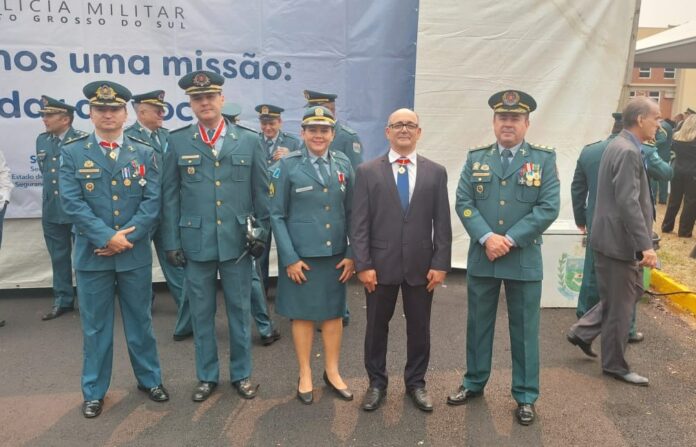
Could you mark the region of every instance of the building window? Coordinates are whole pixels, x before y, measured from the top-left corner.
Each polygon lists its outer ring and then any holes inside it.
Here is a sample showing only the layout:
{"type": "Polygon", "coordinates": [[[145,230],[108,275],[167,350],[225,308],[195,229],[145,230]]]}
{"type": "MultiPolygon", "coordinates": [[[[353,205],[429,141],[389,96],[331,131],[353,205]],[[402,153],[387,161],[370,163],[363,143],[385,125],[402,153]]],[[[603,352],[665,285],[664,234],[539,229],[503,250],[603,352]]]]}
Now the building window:
{"type": "Polygon", "coordinates": [[[649,67],[645,68],[644,67],[640,67],[639,70],[639,78],[650,78],[651,76],[651,70],[649,67]]]}
{"type": "Polygon", "coordinates": [[[649,91],[648,93],[648,97],[658,103],[660,102],[660,91],[649,91]]]}
{"type": "Polygon", "coordinates": [[[676,69],[674,68],[666,68],[668,67],[664,68],[664,78],[667,79],[675,79],[676,75],[676,69]]]}
{"type": "Polygon", "coordinates": [[[636,96],[636,91],[630,91],[629,93],[629,97],[633,98],[634,97],[636,96]]]}

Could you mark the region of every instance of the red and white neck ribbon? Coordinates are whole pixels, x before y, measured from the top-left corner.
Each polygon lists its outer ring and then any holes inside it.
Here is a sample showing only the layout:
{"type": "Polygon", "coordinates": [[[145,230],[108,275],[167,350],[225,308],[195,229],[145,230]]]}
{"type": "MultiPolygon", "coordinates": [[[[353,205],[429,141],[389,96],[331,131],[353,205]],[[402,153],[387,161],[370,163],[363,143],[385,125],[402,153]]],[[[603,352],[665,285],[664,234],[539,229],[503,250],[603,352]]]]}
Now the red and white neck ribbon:
{"type": "Polygon", "coordinates": [[[208,144],[212,148],[214,148],[217,141],[221,135],[225,123],[223,118],[220,122],[216,128],[212,138],[209,138],[208,134],[205,128],[199,123],[198,128],[199,126],[199,132],[204,143],[208,144]]]}

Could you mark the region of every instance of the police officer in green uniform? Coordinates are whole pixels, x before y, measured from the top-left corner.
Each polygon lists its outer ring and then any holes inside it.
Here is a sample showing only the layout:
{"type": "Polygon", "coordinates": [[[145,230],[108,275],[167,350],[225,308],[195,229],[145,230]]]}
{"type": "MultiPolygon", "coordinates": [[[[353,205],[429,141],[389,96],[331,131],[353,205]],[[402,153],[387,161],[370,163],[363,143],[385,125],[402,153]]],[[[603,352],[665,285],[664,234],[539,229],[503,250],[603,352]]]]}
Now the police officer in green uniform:
{"type": "MultiPolygon", "coordinates": [[[[335,136],[329,149],[332,152],[341,152],[349,159],[354,170],[363,162],[362,149],[362,144],[356,131],[336,119],[335,136]]],[[[336,108],[335,103],[337,94],[325,93],[309,90],[305,90],[304,95],[307,102],[306,107],[317,106],[323,106],[330,110],[334,117],[336,117],[336,108]]],[[[350,311],[346,300],[346,309],[343,321],[343,325],[348,325],[350,318],[350,311]]]]}
{"type": "MultiPolygon", "coordinates": [[[[571,197],[575,222],[579,230],[586,234],[589,239],[596,200],[599,165],[604,151],[613,138],[623,129],[622,112],[616,112],[612,114],[614,121],[612,131],[608,138],[585,146],[579,156],[571,185],[571,197]]],[[[599,298],[594,267],[594,259],[593,250],[587,244],[585,252],[583,271],[583,277],[576,310],[576,316],[580,318],[599,302],[599,298]]],[[[672,176],[672,168],[658,156],[656,147],[646,143],[641,148],[642,155],[647,167],[648,176],[653,179],[670,180],[672,176]]],[[[644,335],[636,329],[636,314],[634,309],[634,313],[628,340],[630,344],[643,341],[644,335]]]]}
{"type": "Polygon", "coordinates": [[[543,267],[541,250],[542,234],[558,216],[560,205],[560,189],[554,149],[528,143],[524,139],[529,123],[529,114],[536,109],[536,102],[529,94],[516,90],[507,90],[491,95],[488,104],[494,110],[493,127],[498,142],[470,151],[461,175],[456,195],[456,211],[470,237],[467,267],[468,318],[467,323],[467,369],[460,389],[446,399],[449,405],[459,405],[481,395],[490,375],[494,329],[500,286],[504,283],[507,303],[512,359],[512,395],[518,405],[515,415],[521,425],[530,425],[535,417],[534,404],[539,394],[539,343],[538,338],[543,267]]]}
{"type": "Polygon", "coordinates": [[[118,295],[130,360],[137,380],[138,389],[147,392],[153,401],[165,402],[170,398],[162,383],[160,365],[152,324],[151,307],[152,259],[149,238],[157,223],[160,207],[160,193],[159,174],[152,148],[145,141],[123,134],[123,126],[127,118],[126,104],[131,97],[131,91],[119,84],[107,81],[96,81],[84,86],[83,91],[90,103],[90,116],[95,128],[95,132],[62,146],[59,188],[64,210],[73,224],[75,234],[74,265],[81,304],[80,316],[83,329],[83,356],[82,389],[84,400],[82,411],[86,418],[98,417],[102,410],[103,400],[109,386],[112,370],[114,303],[118,295]]]}
{"type": "MultiPolygon", "coordinates": [[[[164,101],[165,94],[164,90],[156,90],[141,94],[133,95],[132,102],[137,119],[135,123],[125,129],[124,133],[148,142],[154,150],[157,164],[161,171],[163,165],[163,159],[168,147],[169,130],[161,126],[167,105],[164,101]]],[[[162,237],[162,232],[158,227],[152,236],[159,263],[171,294],[177,306],[177,317],[173,334],[173,340],[179,341],[189,338],[193,333],[189,305],[184,292],[184,272],[183,267],[176,267],[167,262],[162,237]]]]}
{"type": "Polygon", "coordinates": [[[75,107],[55,99],[44,95],[41,98],[42,107],[40,111],[46,131],[36,138],[36,152],[37,162],[43,177],[42,208],[42,224],[45,242],[51,259],[53,278],[53,292],[54,298],[51,311],[41,317],[43,321],[52,320],[74,309],[75,296],[73,287],[71,262],[72,242],[72,225],[62,208],[59,190],[60,150],[63,145],[89,134],[72,128],[75,107]]]}
{"type": "Polygon", "coordinates": [[[163,171],[163,231],[168,260],[174,265],[185,266],[186,294],[189,300],[193,325],[198,383],[191,398],[197,402],[207,400],[219,382],[219,367],[215,329],[216,295],[216,281],[219,273],[222,284],[227,313],[230,347],[229,372],[232,384],[241,396],[248,399],[255,397],[258,386],[251,383],[250,295],[252,264],[247,248],[247,220],[254,216],[262,228],[258,240],[265,240],[268,230],[268,176],[257,135],[225,120],[221,113],[224,100],[221,89],[225,77],[209,71],[195,71],[179,79],[179,86],[189,95],[191,107],[198,122],[171,132],[163,171]]]}
{"type": "Polygon", "coordinates": [[[315,321],[321,324],[325,355],[324,383],[343,400],[352,400],[353,396],[339,374],[339,360],[343,326],[341,320],[345,310],[346,282],[354,275],[354,265],[348,239],[354,174],[349,160],[342,153],[330,151],[329,147],[334,134],[335,119],[327,108],[318,106],[307,109],[302,120],[304,147],[282,158],[271,179],[269,193],[273,198],[271,204],[271,218],[279,255],[279,265],[283,267],[278,279],[278,296],[276,300],[276,311],[292,320],[293,339],[299,367],[297,397],[304,405],[313,403],[311,363],[312,342],[315,321]]]}
{"type": "MultiPolygon", "coordinates": [[[[657,153],[661,160],[668,164],[671,158],[671,150],[673,130],[672,126],[666,120],[661,120],[655,139],[655,143],[654,145],[657,149],[657,153]]],[[[669,181],[667,180],[659,180],[652,178],[651,183],[652,189],[658,203],[666,205],[669,193],[668,189],[669,181]]]]}

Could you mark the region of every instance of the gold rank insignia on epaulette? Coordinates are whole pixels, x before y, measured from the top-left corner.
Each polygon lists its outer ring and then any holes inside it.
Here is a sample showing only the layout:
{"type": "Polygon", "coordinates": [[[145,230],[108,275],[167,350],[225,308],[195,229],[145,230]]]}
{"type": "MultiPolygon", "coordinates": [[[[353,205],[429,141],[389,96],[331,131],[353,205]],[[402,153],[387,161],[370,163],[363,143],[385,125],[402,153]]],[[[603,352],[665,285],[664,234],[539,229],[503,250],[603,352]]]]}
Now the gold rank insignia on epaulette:
{"type": "Polygon", "coordinates": [[[548,152],[555,152],[555,148],[548,146],[529,143],[529,144],[531,148],[548,152]]]}
{"type": "Polygon", "coordinates": [[[127,135],[128,138],[142,144],[147,145],[145,146],[151,147],[151,144],[148,142],[139,138],[135,137],[131,135],[127,135]]]}
{"type": "Polygon", "coordinates": [[[474,147],[469,149],[469,152],[472,152],[486,149],[490,148],[494,145],[492,142],[491,144],[487,144],[474,147]]]}
{"type": "Polygon", "coordinates": [[[63,145],[66,145],[73,142],[78,141],[85,138],[90,134],[87,133],[85,133],[81,135],[77,135],[63,142],[63,145]]]}

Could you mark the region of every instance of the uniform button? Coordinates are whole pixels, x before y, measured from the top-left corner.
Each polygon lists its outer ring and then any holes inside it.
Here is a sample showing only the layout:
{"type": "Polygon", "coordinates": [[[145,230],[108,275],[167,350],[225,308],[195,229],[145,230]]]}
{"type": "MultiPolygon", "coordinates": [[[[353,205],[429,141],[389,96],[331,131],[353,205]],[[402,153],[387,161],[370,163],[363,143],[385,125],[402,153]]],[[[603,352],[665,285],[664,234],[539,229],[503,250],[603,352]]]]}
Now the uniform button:
{"type": "Polygon", "coordinates": [[[220,165],[219,161],[216,161],[215,163],[215,167],[219,167],[220,165]]]}
{"type": "Polygon", "coordinates": [[[56,173],[56,169],[54,168],[52,168],[50,172],[54,173],[55,171],[56,173]]]}
{"type": "Polygon", "coordinates": [[[188,221],[187,223],[187,227],[188,225],[189,227],[192,225],[191,221],[188,221]]]}
{"type": "Polygon", "coordinates": [[[501,181],[501,185],[506,186],[507,182],[508,181],[505,180],[501,181]]]}
{"type": "Polygon", "coordinates": [[[502,219],[498,221],[499,226],[500,225],[503,225],[504,223],[504,222],[502,219]]]}
{"type": "Polygon", "coordinates": [[[115,225],[114,228],[115,230],[119,230],[120,228],[120,226],[119,225],[115,225]]]}
{"type": "Polygon", "coordinates": [[[331,224],[328,223],[324,226],[328,229],[331,228],[331,224]]]}
{"type": "Polygon", "coordinates": [[[533,239],[533,243],[536,244],[537,242],[536,238],[534,241],[533,239]]]}
{"type": "Polygon", "coordinates": [[[217,199],[216,204],[218,207],[222,205],[222,201],[218,200],[217,199]]]}
{"type": "Polygon", "coordinates": [[[115,216],[119,216],[120,215],[120,211],[119,210],[115,210],[114,213],[115,216]]]}
{"type": "Polygon", "coordinates": [[[326,241],[326,245],[328,246],[331,246],[331,244],[332,246],[331,241],[326,241]]]}
{"type": "Polygon", "coordinates": [[[330,206],[327,205],[324,207],[326,211],[329,211],[330,210],[330,206]]]}
{"type": "Polygon", "coordinates": [[[54,191],[54,195],[58,195],[59,192],[56,190],[54,191]]]}
{"type": "Polygon", "coordinates": [[[57,183],[57,180],[53,179],[55,180],[52,180],[52,183],[55,184],[57,183]]]}
{"type": "Polygon", "coordinates": [[[241,160],[241,164],[245,164],[245,160],[241,160]]]}
{"type": "Polygon", "coordinates": [[[326,192],[324,193],[328,192],[328,188],[323,188],[323,192],[326,192]]]}
{"type": "Polygon", "coordinates": [[[117,182],[116,180],[112,180],[111,183],[111,184],[115,186],[116,184],[117,186],[117,182]]]}
{"type": "Polygon", "coordinates": [[[218,180],[216,180],[215,183],[215,185],[219,187],[221,184],[222,183],[218,180]]]}
{"type": "Polygon", "coordinates": [[[499,202],[501,206],[504,206],[505,205],[505,201],[503,200],[502,200],[499,202]]]}
{"type": "Polygon", "coordinates": [[[222,223],[222,222],[219,218],[217,221],[218,226],[219,225],[223,224],[222,223]]]}
{"type": "Polygon", "coordinates": [[[58,159],[56,157],[52,157],[52,161],[56,161],[58,159]]]}
{"type": "Polygon", "coordinates": [[[119,197],[117,195],[113,195],[112,198],[114,201],[117,201],[119,197]]]}

